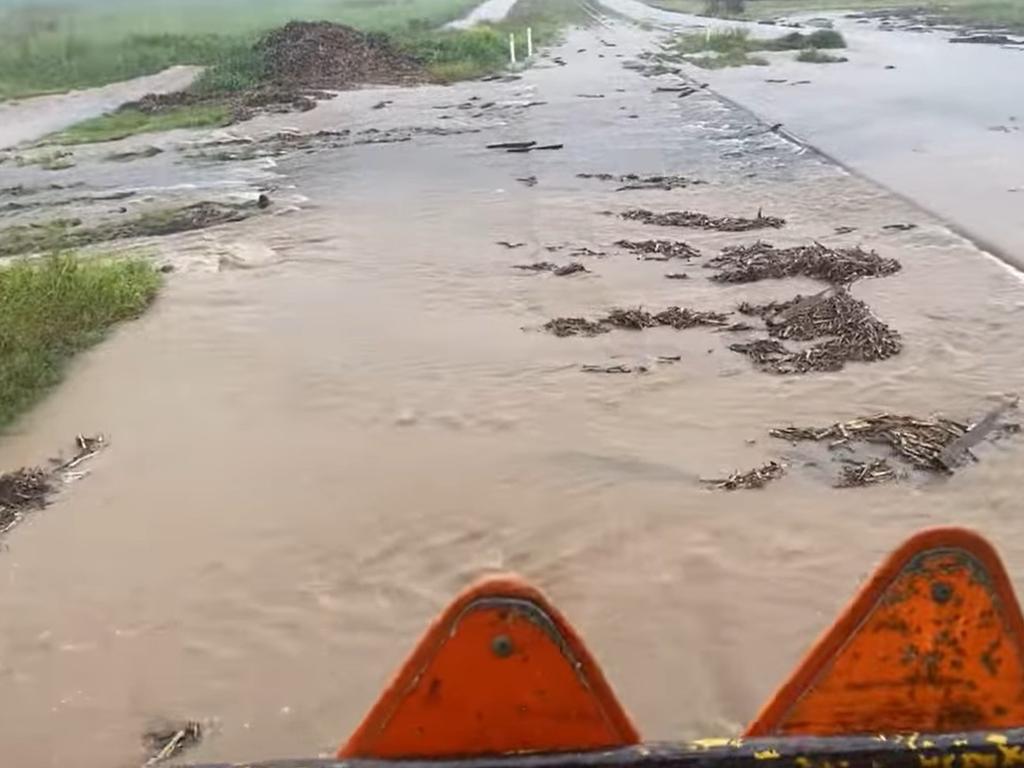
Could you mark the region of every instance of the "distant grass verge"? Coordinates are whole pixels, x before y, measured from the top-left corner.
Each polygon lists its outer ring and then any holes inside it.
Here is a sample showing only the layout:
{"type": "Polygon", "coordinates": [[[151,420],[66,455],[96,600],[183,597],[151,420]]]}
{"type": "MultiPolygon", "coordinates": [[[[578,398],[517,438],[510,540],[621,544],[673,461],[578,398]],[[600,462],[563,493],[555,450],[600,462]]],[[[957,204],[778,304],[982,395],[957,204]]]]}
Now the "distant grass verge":
{"type": "Polygon", "coordinates": [[[822,51],[816,48],[809,48],[800,51],[796,57],[796,61],[808,63],[842,63],[848,61],[847,57],[837,56],[822,51]]]}
{"type": "Polygon", "coordinates": [[[198,104],[181,106],[158,112],[146,112],[132,108],[122,110],[80,122],[61,132],[52,135],[46,139],[47,143],[62,144],[82,144],[116,140],[137,134],[185,128],[198,128],[227,125],[231,120],[231,109],[224,104],[198,104]]]}
{"type": "MultiPolygon", "coordinates": [[[[673,41],[672,48],[690,63],[708,69],[718,69],[728,67],[750,65],[767,65],[768,61],[761,57],[750,55],[755,52],[798,50],[804,55],[824,57],[820,49],[838,49],[847,46],[841,34],[832,30],[819,30],[809,33],[793,32],[774,38],[753,37],[744,29],[726,29],[707,33],[691,33],[680,36],[673,41]]],[[[824,61],[824,58],[812,59],[801,58],[802,61],[824,61]]]]}
{"type": "Polygon", "coordinates": [[[76,353],[98,342],[116,323],[139,316],[154,298],[160,283],[159,275],[148,261],[139,259],[81,258],[71,254],[60,254],[37,260],[17,262],[0,268],[0,427],[5,427],[40,398],[47,390],[59,382],[68,360],[76,353]]]}

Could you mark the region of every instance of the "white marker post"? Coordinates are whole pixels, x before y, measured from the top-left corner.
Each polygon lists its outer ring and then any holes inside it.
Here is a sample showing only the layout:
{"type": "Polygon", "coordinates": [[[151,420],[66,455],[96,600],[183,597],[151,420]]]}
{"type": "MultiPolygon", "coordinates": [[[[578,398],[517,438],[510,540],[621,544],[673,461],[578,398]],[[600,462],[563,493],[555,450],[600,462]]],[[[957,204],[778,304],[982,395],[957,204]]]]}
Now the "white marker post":
{"type": "Polygon", "coordinates": [[[532,27],[528,27],[526,32],[527,46],[527,57],[532,59],[533,52],[532,27]]]}
{"type": "Polygon", "coordinates": [[[516,64],[516,49],[515,38],[514,33],[510,33],[509,38],[510,61],[512,64],[516,64]]]}

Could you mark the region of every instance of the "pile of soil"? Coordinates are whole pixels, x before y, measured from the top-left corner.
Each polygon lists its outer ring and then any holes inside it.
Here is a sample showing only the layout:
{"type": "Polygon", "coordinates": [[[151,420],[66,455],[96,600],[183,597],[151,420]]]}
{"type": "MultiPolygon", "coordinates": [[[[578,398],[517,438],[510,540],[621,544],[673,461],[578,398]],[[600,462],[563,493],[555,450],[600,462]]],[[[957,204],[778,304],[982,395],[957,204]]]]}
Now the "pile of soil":
{"type": "Polygon", "coordinates": [[[344,90],[363,84],[407,84],[427,80],[426,72],[418,60],[397,50],[384,35],[364,33],[344,25],[327,22],[306,22],[294,21],[267,34],[255,47],[265,58],[268,80],[277,85],[299,90],[310,89],[344,90]]]}
{"type": "Polygon", "coordinates": [[[621,213],[622,218],[659,226],[670,226],[696,228],[728,232],[740,232],[766,228],[781,228],[786,224],[784,219],[772,216],[766,216],[759,210],[755,218],[731,217],[714,217],[701,213],[686,211],[673,211],[662,213],[657,213],[644,209],[634,209],[621,213]]]}
{"type": "Polygon", "coordinates": [[[229,103],[232,113],[231,122],[247,120],[258,112],[307,111],[315,107],[317,100],[331,98],[330,91],[345,90],[366,84],[385,84],[402,85],[426,82],[430,77],[419,60],[396,49],[385,35],[364,33],[348,26],[329,22],[310,22],[294,21],[265,35],[253,48],[263,59],[265,71],[261,82],[254,87],[235,93],[204,93],[188,90],[167,94],[150,94],[122,108],[156,113],[183,106],[229,103]]]}
{"type": "Polygon", "coordinates": [[[718,282],[737,283],[753,282],[765,279],[804,276],[823,280],[835,285],[844,285],[862,277],[876,277],[894,274],[902,268],[900,262],[891,258],[883,258],[873,251],[865,251],[859,247],[833,249],[816,242],[812,245],[778,249],[768,243],[760,241],[753,244],[725,248],[720,255],[709,261],[705,266],[720,270],[710,278],[718,282]]]}
{"type": "Polygon", "coordinates": [[[727,314],[710,311],[701,311],[673,306],[657,313],[651,313],[641,308],[613,309],[603,318],[593,321],[582,318],[556,318],[543,325],[544,329],[559,337],[578,335],[593,336],[609,332],[613,329],[642,330],[648,328],[663,326],[680,330],[700,326],[722,326],[727,324],[727,314]]]}

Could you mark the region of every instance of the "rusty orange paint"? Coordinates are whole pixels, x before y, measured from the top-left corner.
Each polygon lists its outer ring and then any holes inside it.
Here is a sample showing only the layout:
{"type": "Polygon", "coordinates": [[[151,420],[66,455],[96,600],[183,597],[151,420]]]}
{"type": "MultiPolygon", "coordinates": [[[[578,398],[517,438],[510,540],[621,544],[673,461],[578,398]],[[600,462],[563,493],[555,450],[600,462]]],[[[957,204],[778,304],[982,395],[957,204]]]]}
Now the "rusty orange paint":
{"type": "Polygon", "coordinates": [[[539,592],[515,577],[490,577],[467,590],[434,622],[360,726],[338,752],[338,758],[456,757],[519,752],[583,750],[633,745],[640,741],[636,730],[603,676],[602,672],[568,623],[539,592]]]}
{"type": "Polygon", "coordinates": [[[998,555],[989,543],[973,532],[958,528],[940,528],[920,532],[900,547],[882,565],[747,729],[746,736],[944,732],[1018,727],[1024,725],[1024,621],[1014,592],[998,555]]]}

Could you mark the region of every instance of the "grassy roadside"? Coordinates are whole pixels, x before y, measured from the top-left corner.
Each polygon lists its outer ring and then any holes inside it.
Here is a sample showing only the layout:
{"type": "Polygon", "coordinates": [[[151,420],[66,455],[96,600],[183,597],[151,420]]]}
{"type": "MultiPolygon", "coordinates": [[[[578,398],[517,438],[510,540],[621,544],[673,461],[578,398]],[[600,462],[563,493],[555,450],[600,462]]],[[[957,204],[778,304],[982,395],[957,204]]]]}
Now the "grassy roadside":
{"type": "Polygon", "coordinates": [[[67,363],[74,354],[96,343],[117,323],[139,316],[155,297],[160,282],[159,275],[147,260],[83,259],[67,253],[37,260],[16,262],[0,269],[0,428],[5,427],[17,416],[39,400],[46,391],[60,381],[67,363]]]}
{"type": "MultiPolygon", "coordinates": [[[[141,108],[131,106],[75,125],[46,139],[44,143],[73,144],[109,141],[141,133],[183,128],[221,126],[231,123],[247,111],[246,99],[268,83],[269,69],[258,44],[259,38],[238,38],[225,45],[222,54],[176,102],[141,108]]],[[[462,30],[438,28],[419,21],[409,24],[406,28],[383,33],[395,49],[420,61],[433,81],[445,83],[501,72],[508,63],[508,35],[514,33],[523,45],[526,27],[532,27],[535,46],[541,47],[557,40],[567,25],[589,23],[592,18],[586,5],[574,0],[519,0],[504,22],[462,30]]]]}
{"type": "Polygon", "coordinates": [[[701,15],[712,15],[739,19],[762,20],[800,13],[885,10],[914,11],[942,22],[981,27],[1004,28],[1024,34],[1024,4],[1017,0],[745,0],[743,13],[710,13],[712,4],[705,0],[642,0],[650,5],[666,10],[701,15]]]}
{"type": "Polygon", "coordinates": [[[294,0],[282,4],[271,0],[208,0],[183,0],[173,3],[141,2],[137,0],[97,0],[93,2],[68,2],[56,4],[0,5],[0,100],[102,85],[160,71],[175,64],[219,65],[251,46],[260,33],[293,19],[334,21],[369,31],[391,32],[414,28],[433,28],[462,15],[475,5],[475,0],[294,0]]]}

